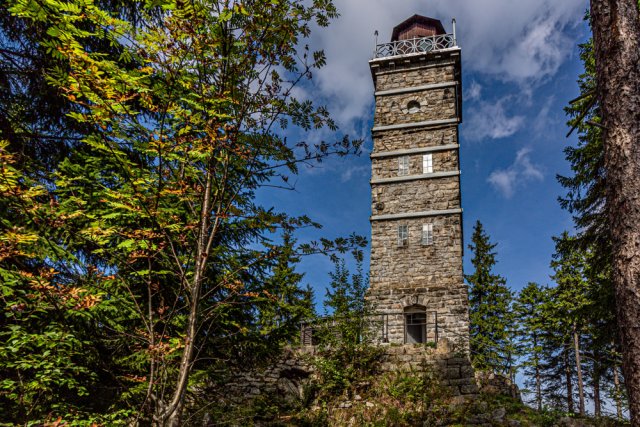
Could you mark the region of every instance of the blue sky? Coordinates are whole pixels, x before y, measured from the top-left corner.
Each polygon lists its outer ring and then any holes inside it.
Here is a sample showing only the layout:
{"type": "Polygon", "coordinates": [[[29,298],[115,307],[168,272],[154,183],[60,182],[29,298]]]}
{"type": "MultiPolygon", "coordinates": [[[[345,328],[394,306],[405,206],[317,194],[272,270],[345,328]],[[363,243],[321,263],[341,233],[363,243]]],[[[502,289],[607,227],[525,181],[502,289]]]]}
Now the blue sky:
{"type": "MultiPolygon", "coordinates": [[[[557,197],[565,193],[556,181],[556,174],[568,174],[569,168],[562,151],[565,146],[576,143],[575,136],[564,138],[568,130],[563,107],[578,94],[576,79],[582,69],[576,46],[590,35],[582,17],[589,3],[585,0],[435,0],[430,2],[409,0],[335,0],[341,16],[329,28],[316,30],[309,42],[312,49],[324,49],[328,60],[326,67],[314,73],[313,82],[296,90],[297,97],[312,99],[328,106],[343,133],[364,140],[364,152],[361,156],[329,160],[314,168],[303,167],[296,181],[296,191],[272,190],[261,194],[261,201],[292,214],[307,214],[324,226],[322,230],[304,230],[298,234],[299,242],[321,237],[333,238],[354,232],[369,237],[371,124],[373,116],[373,89],[368,64],[374,45],[374,31],[379,30],[379,43],[388,41],[393,27],[415,13],[440,19],[447,30],[451,32],[451,17],[457,19],[457,36],[463,59],[464,116],[460,131],[465,247],[469,242],[475,220],[480,220],[497,246],[498,263],[494,271],[504,276],[512,289],[518,290],[531,281],[550,283],[550,260],[554,249],[551,237],[572,228],[571,217],[558,206],[557,197]]],[[[332,264],[320,256],[305,258],[299,269],[315,290],[318,301],[324,294],[332,264]]],[[[331,139],[331,133],[307,135],[308,140],[331,139]]],[[[470,253],[465,250],[465,272],[471,272],[470,253]]]]}

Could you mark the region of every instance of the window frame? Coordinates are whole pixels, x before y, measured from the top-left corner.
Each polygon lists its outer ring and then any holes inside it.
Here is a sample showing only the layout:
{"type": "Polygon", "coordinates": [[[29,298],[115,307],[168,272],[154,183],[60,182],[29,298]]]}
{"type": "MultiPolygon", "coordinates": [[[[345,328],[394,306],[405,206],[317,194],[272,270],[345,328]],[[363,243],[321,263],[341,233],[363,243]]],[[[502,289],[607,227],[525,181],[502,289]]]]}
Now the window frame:
{"type": "Polygon", "coordinates": [[[422,246],[431,246],[434,244],[433,227],[433,223],[427,223],[422,225],[421,242],[422,246]]]}
{"type": "Polygon", "coordinates": [[[432,152],[427,154],[423,154],[422,159],[423,170],[423,174],[428,174],[433,173],[433,156],[432,152]]]}
{"type": "Polygon", "coordinates": [[[398,157],[398,176],[408,176],[409,174],[410,164],[410,160],[408,155],[406,155],[398,157]]]}
{"type": "Polygon", "coordinates": [[[407,247],[409,242],[409,234],[408,225],[406,224],[400,224],[397,228],[397,246],[400,247],[407,247]]]}

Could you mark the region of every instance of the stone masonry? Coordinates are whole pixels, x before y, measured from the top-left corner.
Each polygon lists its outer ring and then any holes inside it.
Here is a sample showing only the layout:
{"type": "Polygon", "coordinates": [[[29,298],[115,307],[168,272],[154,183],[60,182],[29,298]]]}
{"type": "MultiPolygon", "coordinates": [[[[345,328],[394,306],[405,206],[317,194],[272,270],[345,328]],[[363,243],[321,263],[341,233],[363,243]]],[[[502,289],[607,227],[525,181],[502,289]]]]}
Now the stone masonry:
{"type": "MultiPolygon", "coordinates": [[[[261,369],[246,370],[233,373],[232,380],[225,384],[225,398],[241,403],[249,401],[260,396],[272,398],[276,396],[284,400],[299,401],[305,398],[305,391],[309,383],[316,380],[317,346],[303,346],[296,348],[287,348],[278,359],[268,366],[261,369]]],[[[465,354],[453,353],[446,339],[442,339],[437,348],[427,348],[415,345],[387,346],[378,364],[372,368],[379,372],[411,373],[434,372],[444,392],[451,397],[476,395],[478,391],[469,359],[465,354]]]]}
{"type": "MultiPolygon", "coordinates": [[[[375,312],[387,316],[378,340],[385,343],[400,345],[418,342],[432,343],[444,339],[453,344],[456,351],[468,354],[469,344],[468,305],[467,288],[463,281],[462,260],[462,212],[461,208],[458,125],[462,121],[460,50],[454,43],[451,47],[377,57],[369,62],[374,84],[376,101],[373,134],[372,171],[372,194],[370,286],[367,297],[375,312]]],[[[428,19],[416,15],[394,29],[403,41],[402,33],[428,19]]]]}

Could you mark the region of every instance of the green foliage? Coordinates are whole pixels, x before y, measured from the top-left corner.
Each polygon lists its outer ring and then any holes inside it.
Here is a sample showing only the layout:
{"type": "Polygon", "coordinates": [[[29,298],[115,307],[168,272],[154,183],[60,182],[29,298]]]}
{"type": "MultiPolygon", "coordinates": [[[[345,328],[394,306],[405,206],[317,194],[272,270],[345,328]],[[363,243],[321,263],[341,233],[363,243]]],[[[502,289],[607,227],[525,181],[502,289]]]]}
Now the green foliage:
{"type": "Polygon", "coordinates": [[[595,58],[593,50],[593,40],[589,38],[587,42],[579,45],[581,59],[584,66],[584,72],[578,76],[578,84],[581,94],[564,109],[569,118],[568,125],[578,131],[578,142],[576,146],[567,146],[564,150],[566,158],[570,165],[573,176],[557,176],[558,181],[567,191],[566,196],[559,198],[560,205],[572,214],[576,229],[580,231],[573,243],[583,248],[591,247],[596,248],[594,260],[599,267],[606,270],[611,261],[611,245],[609,233],[609,226],[604,209],[606,204],[604,152],[602,137],[602,129],[598,126],[601,121],[599,107],[597,103],[595,71],[595,58]]]}
{"type": "MultiPolygon", "coordinates": [[[[600,389],[600,382],[609,382],[619,364],[617,327],[614,315],[616,311],[611,277],[612,249],[609,223],[606,210],[607,201],[605,164],[601,122],[601,112],[596,93],[597,86],[593,38],[578,46],[585,71],[578,76],[580,95],[565,108],[571,132],[577,129],[578,139],[577,145],[566,147],[564,151],[571,168],[572,175],[558,177],[558,181],[567,191],[567,195],[559,199],[561,206],[572,214],[577,234],[572,237],[564,236],[556,241],[556,274],[559,280],[558,309],[571,316],[576,326],[581,329],[581,339],[589,354],[587,360],[590,380],[593,386],[600,389]],[[568,264],[579,264],[578,271],[569,269],[568,264]],[[572,307],[572,296],[577,298],[576,307],[572,307]]],[[[620,385],[614,386],[619,416],[623,404],[620,395],[620,385]]],[[[587,12],[585,20],[590,18],[587,12]]]]}
{"type": "Polygon", "coordinates": [[[355,383],[365,380],[377,372],[376,364],[383,352],[382,348],[375,346],[371,340],[376,333],[376,324],[369,307],[365,300],[365,293],[368,286],[368,280],[364,274],[362,265],[363,259],[361,250],[357,249],[352,252],[356,263],[356,272],[351,274],[346,266],[346,261],[335,256],[332,257],[335,270],[330,274],[331,280],[325,301],[325,309],[333,310],[331,315],[316,321],[316,336],[318,341],[319,355],[315,362],[319,378],[318,385],[320,397],[339,394],[350,389],[355,383]]]}
{"type": "MultiPolygon", "coordinates": [[[[0,40],[11,44],[25,32],[36,58],[24,62],[48,89],[41,95],[30,85],[0,85],[3,91],[22,88],[0,107],[15,110],[2,116],[3,158],[0,218],[3,254],[0,263],[6,317],[0,325],[0,335],[8,344],[0,350],[2,422],[44,422],[50,418],[77,423],[88,422],[176,424],[191,391],[203,386],[208,374],[226,364],[247,365],[266,360],[294,337],[298,322],[310,315],[310,299],[293,267],[301,253],[322,250],[345,250],[356,238],[297,246],[293,234],[298,227],[318,226],[305,216],[295,218],[256,203],[256,193],[267,185],[287,185],[289,175],[298,172],[296,164],[359,151],[359,142],[344,137],[335,142],[289,142],[284,135],[288,125],[302,132],[335,127],[325,108],[292,98],[292,86],[311,77],[311,71],[326,63],[323,52],[299,52],[313,25],[324,26],[338,14],[330,0],[304,5],[294,1],[193,2],[151,1],[123,7],[117,2],[10,0],[1,14],[18,32],[0,40]],[[44,138],[38,150],[23,150],[42,127],[56,131],[56,138],[44,138]],[[49,119],[34,111],[22,114],[31,93],[36,95],[34,105],[60,111],[49,119]]],[[[7,75],[4,61],[0,77],[7,75]]]]}
{"type": "Polygon", "coordinates": [[[348,393],[328,395],[315,407],[302,410],[294,414],[294,425],[333,426],[351,425],[376,426],[431,425],[446,420],[449,412],[449,396],[433,372],[426,367],[419,371],[407,371],[389,372],[366,378],[350,387],[348,393]],[[343,406],[345,397],[350,398],[349,405],[343,406]]]}
{"type": "Polygon", "coordinates": [[[518,294],[513,306],[514,315],[518,322],[518,353],[523,356],[518,365],[524,368],[523,372],[526,376],[525,385],[533,390],[535,404],[538,410],[542,410],[542,392],[541,365],[543,361],[544,353],[543,342],[548,332],[544,309],[550,298],[549,288],[542,287],[536,283],[528,283],[518,294]]]}
{"type": "Polygon", "coordinates": [[[465,276],[469,286],[470,320],[470,343],[472,362],[476,369],[491,370],[513,376],[514,372],[513,368],[515,355],[513,326],[514,320],[511,309],[512,293],[506,285],[505,279],[491,272],[496,263],[495,244],[491,243],[487,234],[484,230],[482,224],[478,221],[475,226],[470,249],[473,253],[472,263],[474,270],[472,274],[465,276]]]}

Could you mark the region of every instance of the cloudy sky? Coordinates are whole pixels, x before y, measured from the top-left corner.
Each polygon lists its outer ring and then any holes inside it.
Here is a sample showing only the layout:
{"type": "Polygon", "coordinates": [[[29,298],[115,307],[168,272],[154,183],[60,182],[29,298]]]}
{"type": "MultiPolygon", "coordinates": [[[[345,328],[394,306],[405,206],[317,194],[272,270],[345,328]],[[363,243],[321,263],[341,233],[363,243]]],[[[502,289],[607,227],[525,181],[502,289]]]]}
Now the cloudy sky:
{"type": "MultiPolygon", "coordinates": [[[[473,225],[479,219],[498,246],[497,272],[505,276],[512,289],[518,290],[529,282],[550,283],[549,263],[553,252],[552,237],[573,226],[569,215],[558,207],[557,199],[564,191],[556,182],[556,175],[569,173],[562,149],[576,138],[565,138],[567,130],[563,107],[578,94],[576,80],[581,68],[576,45],[589,37],[583,18],[588,4],[587,0],[334,0],[342,16],[328,28],[316,31],[309,43],[313,49],[325,49],[328,60],[327,67],[314,73],[313,85],[299,90],[300,97],[310,97],[327,105],[344,133],[365,140],[365,152],[361,157],[331,160],[320,167],[303,169],[297,179],[295,192],[275,191],[263,195],[266,202],[295,214],[307,214],[324,225],[323,230],[302,232],[300,240],[323,236],[332,238],[353,232],[370,237],[370,131],[373,115],[373,88],[368,63],[375,44],[374,31],[379,30],[379,42],[387,42],[394,26],[416,13],[440,19],[447,30],[451,32],[451,18],[456,17],[458,43],[462,50],[462,75],[464,94],[464,115],[461,127],[461,158],[465,245],[469,243],[473,225]]],[[[328,281],[329,262],[320,256],[304,260],[301,269],[321,299],[328,281]]],[[[471,271],[469,251],[465,252],[465,271],[471,271]]]]}

